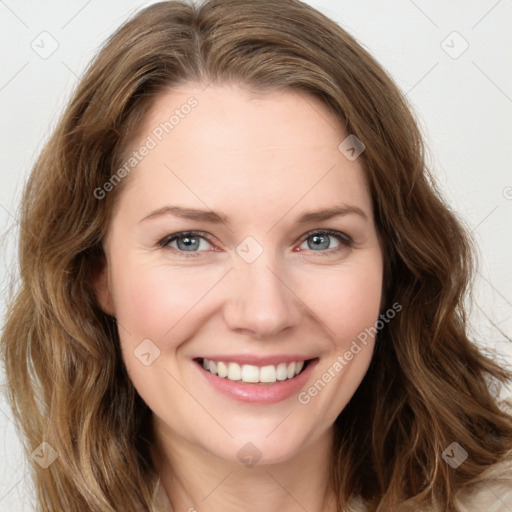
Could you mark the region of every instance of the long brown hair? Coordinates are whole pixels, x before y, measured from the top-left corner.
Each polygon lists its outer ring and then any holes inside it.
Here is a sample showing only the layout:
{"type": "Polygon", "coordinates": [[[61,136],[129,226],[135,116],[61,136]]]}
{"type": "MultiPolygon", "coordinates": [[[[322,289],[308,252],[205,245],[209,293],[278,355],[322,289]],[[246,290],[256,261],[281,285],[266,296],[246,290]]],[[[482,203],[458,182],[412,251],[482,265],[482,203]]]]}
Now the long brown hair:
{"type": "Polygon", "coordinates": [[[286,88],[319,98],[367,148],[361,156],[374,204],[375,218],[385,257],[384,309],[397,302],[404,310],[379,332],[372,363],[357,392],[335,422],[336,439],[332,459],[332,484],[339,498],[339,511],[351,496],[360,496],[370,511],[398,510],[402,506],[438,505],[442,511],[457,511],[454,494],[480,479],[485,470],[505,458],[512,448],[512,417],[501,410],[487,386],[488,378],[504,382],[512,377],[468,340],[463,302],[474,265],[470,240],[456,217],[441,199],[425,166],[421,136],[404,97],[376,61],[337,24],[299,0],[209,0],[197,6],[181,1],[162,2],[148,7],[126,22],[108,41],[88,69],[31,174],[22,200],[19,254],[20,285],[10,303],[2,339],[2,351],[11,406],[22,430],[28,455],[44,441],[59,455],[48,468],[32,464],[38,501],[41,511],[113,512],[154,511],[153,492],[157,475],[149,451],[153,442],[150,410],[134,389],[121,358],[116,322],[99,308],[92,286],[93,277],[104,262],[102,244],[114,202],[128,176],[102,199],[93,194],[115,175],[156,95],[180,83],[238,83],[260,93],[286,88]],[[470,455],[455,471],[442,458],[442,452],[455,441],[470,455]]]}

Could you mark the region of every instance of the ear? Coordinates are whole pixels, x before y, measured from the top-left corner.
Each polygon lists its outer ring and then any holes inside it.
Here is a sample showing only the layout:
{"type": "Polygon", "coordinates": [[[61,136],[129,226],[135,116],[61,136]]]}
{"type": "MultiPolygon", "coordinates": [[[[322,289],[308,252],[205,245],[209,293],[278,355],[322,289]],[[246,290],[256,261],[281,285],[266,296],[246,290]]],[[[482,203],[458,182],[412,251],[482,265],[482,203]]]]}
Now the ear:
{"type": "Polygon", "coordinates": [[[109,315],[115,317],[115,309],[112,296],[110,282],[110,275],[107,261],[103,261],[101,267],[93,274],[93,286],[98,303],[103,311],[109,315]]]}

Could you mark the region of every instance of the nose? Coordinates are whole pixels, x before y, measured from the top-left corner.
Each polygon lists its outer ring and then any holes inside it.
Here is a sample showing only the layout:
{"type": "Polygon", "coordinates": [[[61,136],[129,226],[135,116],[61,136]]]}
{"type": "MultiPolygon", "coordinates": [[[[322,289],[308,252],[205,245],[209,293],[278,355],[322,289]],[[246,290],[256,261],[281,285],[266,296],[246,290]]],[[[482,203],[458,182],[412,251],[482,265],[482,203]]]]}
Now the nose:
{"type": "Polygon", "coordinates": [[[226,325],[231,329],[256,338],[268,338],[278,335],[283,331],[298,325],[303,315],[304,306],[292,288],[292,284],[287,272],[264,254],[254,262],[250,264],[240,260],[231,273],[229,283],[228,298],[224,309],[226,325]]]}

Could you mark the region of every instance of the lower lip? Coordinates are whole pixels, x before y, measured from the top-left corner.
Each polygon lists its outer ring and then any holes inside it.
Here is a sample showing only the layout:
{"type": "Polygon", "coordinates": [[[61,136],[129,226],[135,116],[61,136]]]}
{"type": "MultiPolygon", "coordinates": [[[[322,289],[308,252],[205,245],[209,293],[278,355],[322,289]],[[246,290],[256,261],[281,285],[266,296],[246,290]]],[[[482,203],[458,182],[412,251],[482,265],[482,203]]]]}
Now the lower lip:
{"type": "Polygon", "coordinates": [[[245,383],[242,381],[232,381],[226,378],[217,376],[206,370],[196,360],[194,363],[200,372],[207,381],[222,394],[230,398],[240,402],[258,405],[267,405],[277,403],[298,394],[307,381],[313,369],[318,362],[318,358],[309,362],[304,370],[294,378],[267,384],[259,383],[245,383]]]}

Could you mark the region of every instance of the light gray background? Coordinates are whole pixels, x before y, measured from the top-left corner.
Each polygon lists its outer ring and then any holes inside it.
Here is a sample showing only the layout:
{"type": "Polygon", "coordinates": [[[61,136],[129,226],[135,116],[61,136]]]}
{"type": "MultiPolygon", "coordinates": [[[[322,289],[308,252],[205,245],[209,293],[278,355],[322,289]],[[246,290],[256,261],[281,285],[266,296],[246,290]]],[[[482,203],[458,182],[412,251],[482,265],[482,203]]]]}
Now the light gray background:
{"type": "MultiPolygon", "coordinates": [[[[429,152],[429,161],[449,202],[464,219],[479,244],[480,260],[471,317],[475,338],[484,348],[498,350],[503,365],[512,366],[512,344],[504,339],[512,334],[512,247],[511,236],[512,214],[512,152],[511,125],[512,103],[512,30],[512,2],[508,0],[431,0],[307,0],[311,4],[339,22],[382,63],[408,97],[424,132],[429,152]]],[[[2,247],[1,280],[1,312],[5,309],[6,286],[14,265],[17,209],[21,190],[30,169],[85,67],[101,44],[131,13],[151,3],[132,0],[74,0],[70,1],[0,0],[0,107],[1,111],[0,140],[1,147],[0,178],[0,231],[3,235],[10,226],[15,227],[2,247]],[[59,47],[49,56],[45,54],[57,43],[59,47]]],[[[0,401],[0,511],[34,511],[28,463],[24,459],[10,411],[2,395],[0,401]]],[[[0,369],[0,382],[5,379],[0,369]]]]}

